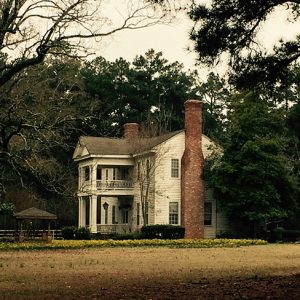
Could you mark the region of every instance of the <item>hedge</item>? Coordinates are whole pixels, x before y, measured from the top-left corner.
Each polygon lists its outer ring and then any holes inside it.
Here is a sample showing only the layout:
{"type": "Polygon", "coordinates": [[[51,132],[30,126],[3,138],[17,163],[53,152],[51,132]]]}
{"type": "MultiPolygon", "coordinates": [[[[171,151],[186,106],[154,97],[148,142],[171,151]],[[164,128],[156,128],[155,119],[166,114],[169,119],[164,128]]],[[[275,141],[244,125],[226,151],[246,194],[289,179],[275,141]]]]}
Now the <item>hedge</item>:
{"type": "Polygon", "coordinates": [[[148,239],[180,239],[184,237],[185,230],[184,227],[179,226],[167,225],[151,225],[147,226],[142,226],[141,231],[143,238],[148,239]]]}

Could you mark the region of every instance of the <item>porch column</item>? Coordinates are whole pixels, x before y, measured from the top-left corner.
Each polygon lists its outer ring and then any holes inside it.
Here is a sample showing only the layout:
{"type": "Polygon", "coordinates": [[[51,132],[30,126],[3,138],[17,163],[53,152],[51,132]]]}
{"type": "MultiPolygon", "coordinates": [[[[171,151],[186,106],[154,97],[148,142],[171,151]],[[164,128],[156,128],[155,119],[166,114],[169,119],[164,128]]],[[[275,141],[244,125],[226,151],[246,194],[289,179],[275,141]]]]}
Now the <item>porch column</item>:
{"type": "Polygon", "coordinates": [[[90,223],[89,221],[91,231],[92,233],[96,233],[97,231],[97,196],[95,195],[91,196],[90,197],[90,223]]]}
{"type": "Polygon", "coordinates": [[[84,197],[78,197],[78,227],[85,227],[86,225],[86,203],[84,197]]]}
{"type": "Polygon", "coordinates": [[[90,169],[91,171],[91,187],[92,191],[96,191],[97,187],[97,164],[93,164],[90,169]]]}
{"type": "Polygon", "coordinates": [[[82,197],[78,197],[78,227],[82,227],[82,197]]]}

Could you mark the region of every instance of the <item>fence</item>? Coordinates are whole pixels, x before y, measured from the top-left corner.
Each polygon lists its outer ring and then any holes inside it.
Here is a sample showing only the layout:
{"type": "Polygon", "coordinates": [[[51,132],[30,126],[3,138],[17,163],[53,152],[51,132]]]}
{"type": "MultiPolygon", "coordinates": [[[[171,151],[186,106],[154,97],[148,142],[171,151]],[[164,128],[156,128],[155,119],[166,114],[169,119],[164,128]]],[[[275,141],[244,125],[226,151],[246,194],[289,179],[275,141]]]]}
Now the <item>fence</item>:
{"type": "MultiPolygon", "coordinates": [[[[45,230],[36,230],[28,231],[24,230],[24,235],[25,239],[41,239],[42,237],[43,232],[45,232],[45,230]]],[[[0,240],[13,241],[14,239],[15,230],[0,230],[0,240]]],[[[50,231],[52,235],[54,237],[52,238],[57,240],[62,239],[62,235],[61,230],[50,230],[50,231]]]]}

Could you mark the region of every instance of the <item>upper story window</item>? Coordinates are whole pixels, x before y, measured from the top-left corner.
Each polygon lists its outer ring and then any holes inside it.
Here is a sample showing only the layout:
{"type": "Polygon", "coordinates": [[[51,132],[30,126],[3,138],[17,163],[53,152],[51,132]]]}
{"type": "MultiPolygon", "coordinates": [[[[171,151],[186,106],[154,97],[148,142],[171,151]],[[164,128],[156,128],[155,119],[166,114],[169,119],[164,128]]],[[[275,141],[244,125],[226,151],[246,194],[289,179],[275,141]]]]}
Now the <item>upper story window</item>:
{"type": "Polygon", "coordinates": [[[99,166],[97,166],[97,173],[96,177],[97,175],[97,180],[102,180],[102,168],[99,166]]]}
{"type": "Polygon", "coordinates": [[[212,225],[212,202],[205,202],[204,207],[204,225],[212,225]]]}
{"type": "Polygon", "coordinates": [[[179,176],[179,159],[171,159],[171,177],[176,178],[180,177],[179,176]]]}
{"type": "Polygon", "coordinates": [[[87,167],[85,167],[83,168],[84,172],[84,179],[85,181],[89,181],[90,179],[90,169],[88,165],[87,167]]]}

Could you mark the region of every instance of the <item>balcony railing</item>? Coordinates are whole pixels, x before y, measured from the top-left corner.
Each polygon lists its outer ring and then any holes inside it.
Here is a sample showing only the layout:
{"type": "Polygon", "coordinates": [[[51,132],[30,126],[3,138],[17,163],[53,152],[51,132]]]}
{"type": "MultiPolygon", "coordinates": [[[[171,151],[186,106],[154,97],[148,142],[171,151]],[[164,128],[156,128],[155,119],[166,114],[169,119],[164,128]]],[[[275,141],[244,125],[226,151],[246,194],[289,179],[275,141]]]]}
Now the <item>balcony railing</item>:
{"type": "Polygon", "coordinates": [[[133,187],[133,182],[130,180],[97,180],[97,189],[103,190],[122,189],[132,189],[133,187]]]}

